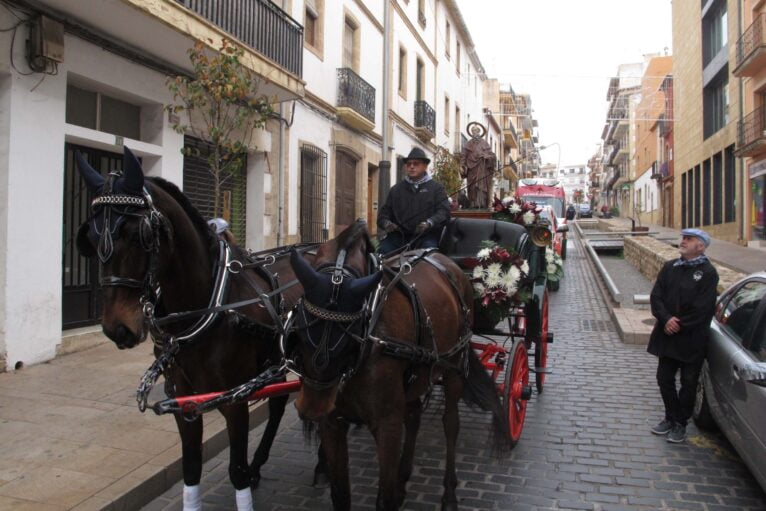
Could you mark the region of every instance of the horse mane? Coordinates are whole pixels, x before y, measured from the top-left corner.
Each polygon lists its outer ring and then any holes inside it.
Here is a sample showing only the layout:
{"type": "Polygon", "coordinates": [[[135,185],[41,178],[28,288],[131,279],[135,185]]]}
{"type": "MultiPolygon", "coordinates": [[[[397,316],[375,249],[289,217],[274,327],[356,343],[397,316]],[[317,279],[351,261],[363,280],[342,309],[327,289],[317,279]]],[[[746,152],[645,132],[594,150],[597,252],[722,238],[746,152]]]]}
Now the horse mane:
{"type": "Polygon", "coordinates": [[[365,244],[364,249],[365,254],[373,252],[373,246],[367,227],[367,223],[362,219],[358,219],[355,223],[351,225],[339,234],[335,241],[338,252],[339,251],[344,249],[348,251],[353,248],[354,244],[360,241],[365,244]]]}
{"type": "Polygon", "coordinates": [[[218,245],[217,240],[209,226],[197,209],[176,185],[160,177],[148,177],[145,179],[171,196],[181,207],[191,221],[198,233],[207,244],[209,250],[214,260],[218,255],[218,245]]]}

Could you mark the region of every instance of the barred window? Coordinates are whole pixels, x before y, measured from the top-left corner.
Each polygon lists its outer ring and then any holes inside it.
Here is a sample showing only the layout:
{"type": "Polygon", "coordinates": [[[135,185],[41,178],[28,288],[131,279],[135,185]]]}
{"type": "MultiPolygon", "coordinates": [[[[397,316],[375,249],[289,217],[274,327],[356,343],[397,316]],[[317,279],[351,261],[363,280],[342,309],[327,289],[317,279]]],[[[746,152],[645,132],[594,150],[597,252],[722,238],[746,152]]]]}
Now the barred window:
{"type": "Polygon", "coordinates": [[[327,154],[318,147],[308,144],[303,144],[300,151],[301,173],[300,226],[301,242],[322,242],[327,240],[326,215],[327,193],[327,154]]]}

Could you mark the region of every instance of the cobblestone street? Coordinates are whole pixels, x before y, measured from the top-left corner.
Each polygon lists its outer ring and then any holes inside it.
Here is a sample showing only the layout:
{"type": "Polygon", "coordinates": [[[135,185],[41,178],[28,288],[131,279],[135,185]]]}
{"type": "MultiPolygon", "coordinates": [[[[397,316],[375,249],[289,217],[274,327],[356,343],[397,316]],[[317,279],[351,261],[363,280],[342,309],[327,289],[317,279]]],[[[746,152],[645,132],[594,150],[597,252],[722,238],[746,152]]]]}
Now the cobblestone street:
{"type": "MultiPolygon", "coordinates": [[[[551,328],[556,338],[549,350],[549,365],[554,371],[548,376],[544,393],[531,397],[522,439],[506,460],[494,460],[488,451],[489,415],[461,408],[461,431],[458,449],[458,474],[461,509],[518,510],[574,509],[603,511],[664,509],[753,511],[766,509],[766,497],[727,442],[717,434],[702,434],[690,424],[688,442],[677,446],[649,433],[649,428],[662,417],[662,406],[654,375],[657,359],[647,354],[643,346],[621,344],[583,250],[571,239],[562,287],[551,298],[551,328]]],[[[256,510],[331,509],[329,491],[311,488],[315,447],[305,446],[301,424],[290,405],[254,500],[256,510]]],[[[425,413],[416,451],[415,465],[404,510],[439,510],[442,486],[444,455],[440,400],[437,392],[425,413]]],[[[373,440],[366,429],[351,429],[350,443],[354,509],[373,509],[377,486],[377,464],[373,440]]],[[[205,464],[202,485],[204,510],[235,509],[234,491],[227,478],[228,451],[205,464]]],[[[152,510],[181,510],[181,482],[143,509],[152,510]]],[[[251,435],[251,452],[260,434],[260,426],[251,435]]]]}

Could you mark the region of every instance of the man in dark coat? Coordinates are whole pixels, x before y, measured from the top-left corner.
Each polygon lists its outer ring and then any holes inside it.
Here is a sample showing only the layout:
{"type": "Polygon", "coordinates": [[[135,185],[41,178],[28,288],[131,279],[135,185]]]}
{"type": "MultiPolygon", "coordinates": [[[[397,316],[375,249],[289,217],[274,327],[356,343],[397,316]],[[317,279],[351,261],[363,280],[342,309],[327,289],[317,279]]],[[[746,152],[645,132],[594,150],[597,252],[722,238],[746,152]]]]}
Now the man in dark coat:
{"type": "Polygon", "coordinates": [[[442,228],[448,221],[450,214],[449,200],[443,186],[432,179],[426,170],[430,162],[422,149],[415,147],[404,161],[406,176],[390,190],[385,203],[378,213],[377,224],[381,232],[385,232],[385,238],[382,240],[379,251],[384,254],[391,252],[407,244],[412,243],[411,248],[426,248],[437,247],[442,228]]]}
{"type": "Polygon", "coordinates": [[[657,321],[651,335],[647,352],[659,357],[657,380],[665,407],[665,419],[651,429],[653,434],[667,435],[667,441],[675,443],[683,442],[686,437],[686,423],[692,415],[699,375],[706,353],[707,344],[710,334],[710,323],[715,311],[717,288],[719,278],[717,272],[704,253],[710,242],[710,235],[699,229],[684,229],[679,247],[680,258],[667,262],[660,271],[651,293],[651,311],[657,321]],[[680,389],[676,390],[676,374],[680,369],[680,389]]]}

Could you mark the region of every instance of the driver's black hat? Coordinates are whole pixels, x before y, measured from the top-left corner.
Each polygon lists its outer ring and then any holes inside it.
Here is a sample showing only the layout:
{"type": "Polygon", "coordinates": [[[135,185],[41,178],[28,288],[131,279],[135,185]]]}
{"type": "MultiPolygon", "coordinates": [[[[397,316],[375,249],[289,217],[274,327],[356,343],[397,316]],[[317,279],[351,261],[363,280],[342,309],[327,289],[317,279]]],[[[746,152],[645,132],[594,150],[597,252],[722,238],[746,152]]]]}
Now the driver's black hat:
{"type": "Polygon", "coordinates": [[[430,164],[430,160],[422,149],[418,147],[414,147],[409,154],[403,161],[406,164],[410,160],[418,160],[423,161],[427,164],[430,164]]]}

